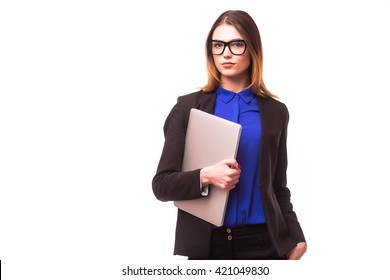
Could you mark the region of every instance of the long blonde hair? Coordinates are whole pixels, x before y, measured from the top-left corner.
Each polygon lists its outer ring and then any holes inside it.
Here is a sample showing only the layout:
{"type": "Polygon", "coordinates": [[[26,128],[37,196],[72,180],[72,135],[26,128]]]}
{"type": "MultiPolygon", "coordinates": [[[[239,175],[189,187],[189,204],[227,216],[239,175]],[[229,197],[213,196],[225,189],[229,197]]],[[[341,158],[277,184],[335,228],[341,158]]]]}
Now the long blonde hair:
{"type": "Polygon", "coordinates": [[[268,97],[277,98],[277,96],[271,93],[266,87],[263,80],[263,59],[262,46],[260,34],[256,24],[251,16],[246,12],[239,10],[229,10],[220,15],[211,28],[208,34],[206,42],[206,57],[208,81],[206,85],[202,89],[203,91],[208,92],[215,91],[221,82],[220,78],[220,74],[214,63],[213,55],[211,51],[211,42],[213,33],[217,27],[223,24],[228,24],[234,26],[243,37],[243,38],[247,44],[251,59],[250,74],[251,87],[256,94],[261,96],[268,97]]]}

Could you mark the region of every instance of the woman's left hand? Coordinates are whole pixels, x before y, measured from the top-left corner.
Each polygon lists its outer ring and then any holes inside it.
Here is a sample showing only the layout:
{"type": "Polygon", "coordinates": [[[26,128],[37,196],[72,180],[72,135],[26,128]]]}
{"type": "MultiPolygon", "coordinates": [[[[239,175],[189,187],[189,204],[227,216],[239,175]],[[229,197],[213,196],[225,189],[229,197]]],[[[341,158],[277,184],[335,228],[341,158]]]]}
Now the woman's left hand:
{"type": "Polygon", "coordinates": [[[306,242],[299,242],[294,249],[290,251],[290,252],[287,256],[289,261],[290,260],[297,260],[301,259],[301,258],[305,253],[307,249],[307,245],[306,242]]]}

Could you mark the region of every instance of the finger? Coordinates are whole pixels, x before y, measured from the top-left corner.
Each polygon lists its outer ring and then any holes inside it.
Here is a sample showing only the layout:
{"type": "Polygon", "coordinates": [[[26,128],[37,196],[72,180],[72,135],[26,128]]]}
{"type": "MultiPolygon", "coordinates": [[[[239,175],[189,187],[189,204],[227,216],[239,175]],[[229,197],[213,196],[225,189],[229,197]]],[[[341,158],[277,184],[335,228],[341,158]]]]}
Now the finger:
{"type": "Polygon", "coordinates": [[[231,188],[235,188],[238,183],[239,183],[239,179],[236,179],[232,181],[230,185],[231,188]]]}
{"type": "Polygon", "coordinates": [[[225,159],[223,162],[231,168],[236,168],[237,164],[238,164],[236,160],[234,159],[225,159]]]}

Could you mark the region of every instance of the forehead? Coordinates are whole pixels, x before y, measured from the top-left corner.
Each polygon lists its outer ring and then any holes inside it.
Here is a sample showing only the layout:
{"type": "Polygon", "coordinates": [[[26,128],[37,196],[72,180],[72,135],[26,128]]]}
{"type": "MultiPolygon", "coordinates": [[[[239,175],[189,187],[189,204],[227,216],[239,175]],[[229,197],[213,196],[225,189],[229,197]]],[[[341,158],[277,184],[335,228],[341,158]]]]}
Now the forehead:
{"type": "Polygon", "coordinates": [[[236,39],[243,39],[243,37],[241,35],[233,25],[226,24],[222,24],[215,29],[212,36],[212,40],[219,40],[227,42],[236,39]]]}

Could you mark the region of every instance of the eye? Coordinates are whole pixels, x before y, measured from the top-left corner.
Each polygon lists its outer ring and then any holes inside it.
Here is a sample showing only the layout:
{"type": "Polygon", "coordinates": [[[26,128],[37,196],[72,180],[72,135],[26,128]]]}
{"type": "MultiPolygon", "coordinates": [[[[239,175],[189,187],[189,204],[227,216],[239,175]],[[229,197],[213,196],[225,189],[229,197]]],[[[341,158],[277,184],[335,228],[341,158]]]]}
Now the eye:
{"type": "Polygon", "coordinates": [[[233,41],[232,43],[231,41],[231,46],[235,48],[243,48],[245,45],[244,41],[233,41]]]}
{"type": "Polygon", "coordinates": [[[213,42],[212,47],[215,48],[222,48],[223,46],[224,45],[220,42],[213,42]]]}

